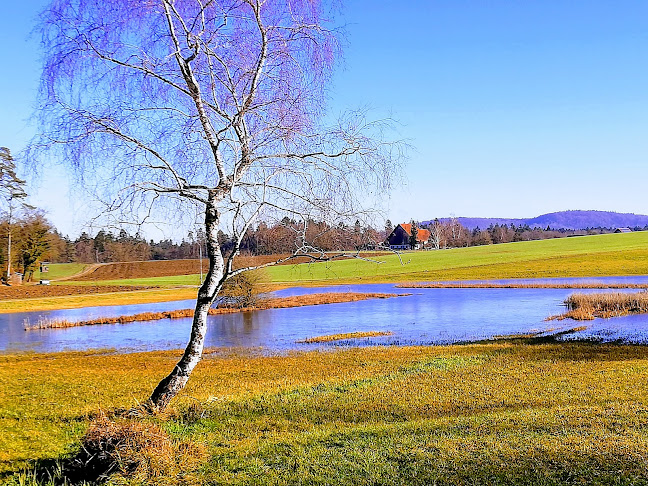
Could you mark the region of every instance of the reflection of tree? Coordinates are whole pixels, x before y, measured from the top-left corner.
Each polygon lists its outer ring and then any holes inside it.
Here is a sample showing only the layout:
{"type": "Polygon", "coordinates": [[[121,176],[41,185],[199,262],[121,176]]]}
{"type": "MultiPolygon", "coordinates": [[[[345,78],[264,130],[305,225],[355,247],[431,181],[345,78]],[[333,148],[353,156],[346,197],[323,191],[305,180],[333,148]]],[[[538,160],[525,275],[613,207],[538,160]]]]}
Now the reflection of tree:
{"type": "Polygon", "coordinates": [[[245,334],[252,334],[255,328],[254,324],[255,318],[255,312],[243,312],[242,315],[243,325],[243,329],[245,334]]]}

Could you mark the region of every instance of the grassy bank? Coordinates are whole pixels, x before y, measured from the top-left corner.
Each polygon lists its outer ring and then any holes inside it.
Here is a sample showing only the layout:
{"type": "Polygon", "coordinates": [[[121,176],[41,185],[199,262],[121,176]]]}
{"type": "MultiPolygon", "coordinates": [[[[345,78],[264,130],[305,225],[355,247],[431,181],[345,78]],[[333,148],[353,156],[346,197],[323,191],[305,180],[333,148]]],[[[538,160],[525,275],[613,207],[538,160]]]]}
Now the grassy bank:
{"type": "Polygon", "coordinates": [[[433,288],[478,288],[482,289],[486,288],[493,289],[644,289],[648,289],[648,284],[616,284],[594,283],[570,283],[566,284],[560,283],[514,283],[478,282],[424,282],[420,283],[416,283],[396,284],[396,288],[410,289],[433,288]]]}
{"type": "Polygon", "coordinates": [[[0,313],[22,312],[80,308],[90,306],[109,306],[150,303],[180,300],[195,299],[197,292],[196,288],[170,288],[162,289],[93,294],[66,296],[45,298],[19,299],[0,301],[0,313]]]}
{"type": "MultiPolygon", "coordinates": [[[[239,484],[621,484],[645,483],[648,479],[644,456],[648,445],[648,348],[610,345],[497,343],[471,346],[361,348],[270,357],[220,352],[209,352],[171,412],[163,417],[142,420],[169,440],[172,465],[148,464],[125,482],[239,484]]],[[[7,481],[30,483],[30,474],[15,475],[31,459],[55,459],[74,452],[76,441],[99,410],[137,405],[175,362],[177,351],[130,354],[73,353],[0,356],[0,466],[7,481]]]]}
{"type": "Polygon", "coordinates": [[[328,284],[358,282],[402,282],[448,280],[557,277],[576,277],[648,274],[648,231],[626,234],[615,234],[514,243],[433,251],[406,252],[400,256],[394,255],[375,257],[381,264],[360,260],[350,260],[294,266],[273,267],[268,271],[273,281],[295,284],[328,284]]]}
{"type": "MultiPolygon", "coordinates": [[[[587,277],[625,275],[648,275],[648,231],[626,234],[614,234],[505,244],[434,251],[406,252],[399,256],[394,254],[375,256],[375,260],[383,263],[353,259],[322,263],[277,266],[266,270],[270,280],[276,287],[295,286],[317,286],[350,283],[387,283],[479,279],[558,277],[587,277]]],[[[143,303],[195,298],[196,290],[180,287],[198,285],[199,275],[178,275],[114,280],[73,282],[69,281],[59,282],[66,285],[122,285],[167,287],[174,290],[148,291],[115,294],[111,297],[103,295],[49,299],[42,298],[0,301],[0,312],[17,312],[23,310],[46,310],[101,305],[117,305],[131,303],[143,303]]]]}

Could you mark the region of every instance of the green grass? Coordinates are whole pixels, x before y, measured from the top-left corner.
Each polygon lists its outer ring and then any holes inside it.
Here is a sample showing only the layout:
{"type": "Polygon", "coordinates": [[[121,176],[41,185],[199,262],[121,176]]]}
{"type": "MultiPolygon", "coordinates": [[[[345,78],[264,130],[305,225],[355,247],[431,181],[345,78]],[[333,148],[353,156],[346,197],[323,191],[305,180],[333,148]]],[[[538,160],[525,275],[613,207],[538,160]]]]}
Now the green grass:
{"type": "Polygon", "coordinates": [[[59,284],[72,285],[122,285],[145,286],[173,287],[189,285],[194,286],[200,285],[200,274],[193,275],[183,275],[173,276],[153,277],[139,278],[121,279],[109,280],[87,281],[63,281],[59,284]]]}
{"type": "MultiPolygon", "coordinates": [[[[116,484],[540,484],[647,484],[645,453],[648,447],[648,347],[632,346],[570,344],[529,344],[512,342],[448,347],[379,347],[271,356],[238,355],[224,352],[208,353],[168,415],[144,420],[160,427],[174,444],[176,468],[170,471],[144,471],[144,476],[113,478],[116,484]],[[187,460],[187,443],[202,452],[187,460]]],[[[10,484],[30,484],[30,474],[19,473],[31,458],[45,461],[60,458],[78,448],[76,441],[98,410],[137,405],[175,362],[177,351],[129,354],[76,353],[0,356],[0,468],[10,484]]]]}
{"type": "Polygon", "coordinates": [[[80,273],[89,265],[80,263],[51,263],[48,265],[49,271],[41,274],[38,269],[34,274],[34,280],[47,279],[54,280],[71,276],[80,273]]]}
{"type": "MultiPolygon", "coordinates": [[[[648,274],[648,231],[626,234],[614,234],[495,245],[435,251],[405,252],[400,256],[393,254],[376,257],[379,263],[357,260],[347,260],[324,263],[275,266],[265,270],[269,282],[275,286],[308,285],[329,285],[349,283],[405,282],[451,280],[554,277],[586,277],[648,274]]],[[[14,312],[28,307],[32,310],[81,307],[91,305],[116,305],[120,302],[140,303],[170,300],[168,296],[173,295],[173,299],[193,298],[194,294],[179,288],[178,294],[158,291],[141,292],[109,299],[104,296],[89,296],[47,299],[33,299],[3,302],[1,312],[14,312]]],[[[69,285],[140,285],[157,286],[167,289],[175,287],[199,285],[199,275],[181,275],[179,276],[81,282],[64,281],[69,285]]],[[[66,267],[68,272],[72,272],[72,267],[66,267]]]]}
{"type": "MultiPolygon", "coordinates": [[[[433,251],[404,252],[400,256],[392,254],[375,257],[379,263],[357,259],[295,265],[282,265],[265,269],[271,282],[283,284],[332,284],[350,282],[397,282],[439,280],[603,276],[648,274],[648,232],[637,232],[628,234],[614,234],[513,243],[433,251]]],[[[200,284],[200,275],[181,275],[179,276],[140,278],[83,282],[65,282],[66,284],[85,285],[97,284],[116,285],[145,285],[167,287],[200,284]]]]}
{"type": "Polygon", "coordinates": [[[274,267],[268,270],[273,282],[331,284],[345,282],[392,282],[438,280],[553,277],[575,277],[648,274],[648,231],[626,234],[613,234],[504,244],[434,251],[405,252],[399,257],[395,255],[377,257],[381,264],[359,260],[353,260],[274,267]]]}

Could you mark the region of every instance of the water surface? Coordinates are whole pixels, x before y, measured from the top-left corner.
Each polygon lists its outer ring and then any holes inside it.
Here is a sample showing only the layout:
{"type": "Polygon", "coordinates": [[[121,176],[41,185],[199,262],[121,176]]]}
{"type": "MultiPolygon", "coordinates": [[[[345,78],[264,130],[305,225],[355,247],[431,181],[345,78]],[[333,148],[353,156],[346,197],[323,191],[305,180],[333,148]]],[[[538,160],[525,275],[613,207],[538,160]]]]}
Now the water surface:
{"type": "MultiPolygon", "coordinates": [[[[279,297],[324,292],[376,292],[399,293],[412,292],[412,296],[283,309],[278,309],[210,316],[206,345],[212,347],[261,347],[269,350],[308,349],[314,345],[297,344],[298,340],[321,335],[361,331],[392,331],[393,336],[353,341],[359,344],[442,344],[491,338],[497,336],[588,325],[587,331],[577,333],[575,337],[592,337],[604,340],[620,339],[643,343],[648,336],[648,315],[637,315],[582,323],[568,320],[559,323],[543,321],[548,316],[562,312],[564,299],[574,291],[569,289],[466,289],[398,289],[392,284],[368,284],[310,288],[296,287],[275,292],[279,297]]],[[[31,350],[43,352],[51,351],[111,348],[122,350],[159,350],[185,347],[189,334],[191,319],[168,319],[135,323],[24,331],[24,321],[36,322],[40,318],[82,320],[105,316],[116,316],[149,311],[154,312],[193,307],[193,300],[171,302],[9,314],[0,314],[0,349],[5,352],[31,350]]],[[[542,282],[568,283],[581,282],[630,283],[648,283],[648,276],[580,279],[551,279],[513,280],[527,283],[542,282]]],[[[510,280],[497,280],[504,284],[510,280]]]]}

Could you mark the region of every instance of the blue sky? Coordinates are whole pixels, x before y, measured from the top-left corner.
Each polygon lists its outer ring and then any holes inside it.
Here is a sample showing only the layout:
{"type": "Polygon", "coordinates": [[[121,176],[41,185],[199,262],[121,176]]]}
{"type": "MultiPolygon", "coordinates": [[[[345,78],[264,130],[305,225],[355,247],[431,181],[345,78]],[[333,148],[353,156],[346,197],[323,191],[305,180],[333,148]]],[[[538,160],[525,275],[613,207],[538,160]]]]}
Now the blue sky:
{"type": "MultiPolygon", "coordinates": [[[[331,92],[332,110],[358,106],[372,106],[377,117],[390,113],[401,123],[401,135],[414,146],[406,171],[407,184],[392,192],[388,215],[393,222],[447,216],[531,217],[546,212],[570,209],[595,209],[648,214],[648,45],[648,1],[473,1],[463,0],[388,2],[349,0],[344,8],[349,44],[331,92]]],[[[36,40],[26,39],[44,0],[27,0],[3,6],[3,28],[0,32],[0,59],[4,68],[0,81],[0,143],[18,153],[37,128],[26,123],[33,107],[38,78],[38,50],[36,40]]],[[[82,202],[69,200],[63,176],[49,170],[32,200],[49,211],[51,220],[66,233],[76,234],[75,226],[81,224],[82,202]]]]}

